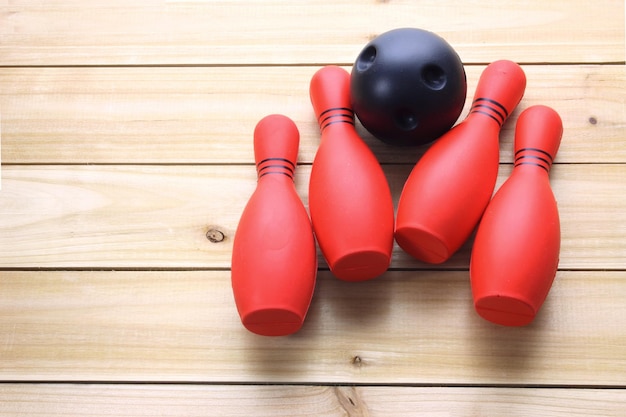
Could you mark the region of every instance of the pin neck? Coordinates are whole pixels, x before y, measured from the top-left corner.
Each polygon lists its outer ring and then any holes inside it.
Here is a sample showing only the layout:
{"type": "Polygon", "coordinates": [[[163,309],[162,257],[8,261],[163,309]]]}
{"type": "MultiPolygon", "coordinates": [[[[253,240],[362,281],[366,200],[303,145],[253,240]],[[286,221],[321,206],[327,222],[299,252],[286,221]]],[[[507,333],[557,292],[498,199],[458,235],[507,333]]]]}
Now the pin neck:
{"type": "Polygon", "coordinates": [[[549,172],[553,161],[553,157],[547,152],[537,148],[529,148],[531,147],[519,149],[515,153],[514,168],[523,165],[532,165],[537,166],[541,168],[547,172],[549,172]]]}
{"type": "Polygon", "coordinates": [[[293,181],[295,169],[295,163],[285,158],[266,158],[256,164],[257,170],[258,180],[267,175],[274,174],[284,175],[288,177],[293,181]]]}
{"type": "Polygon", "coordinates": [[[322,132],[329,126],[333,124],[341,123],[345,123],[354,126],[354,114],[353,110],[347,107],[336,107],[334,108],[330,108],[324,111],[319,115],[318,120],[319,125],[322,132]]]}
{"type": "Polygon", "coordinates": [[[502,127],[503,124],[508,117],[509,113],[505,107],[500,103],[495,100],[483,97],[477,97],[473,102],[469,114],[481,114],[488,117],[497,123],[498,127],[502,127]]]}

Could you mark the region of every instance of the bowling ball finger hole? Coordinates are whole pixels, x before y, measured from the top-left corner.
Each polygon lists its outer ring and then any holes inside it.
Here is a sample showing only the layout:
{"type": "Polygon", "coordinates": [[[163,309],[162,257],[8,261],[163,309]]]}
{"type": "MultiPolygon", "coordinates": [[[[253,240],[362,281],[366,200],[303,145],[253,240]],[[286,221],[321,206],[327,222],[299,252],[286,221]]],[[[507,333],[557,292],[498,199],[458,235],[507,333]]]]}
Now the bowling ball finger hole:
{"type": "Polygon", "coordinates": [[[444,88],[447,82],[447,77],[445,71],[440,67],[436,65],[428,65],[423,68],[421,74],[422,80],[427,87],[433,90],[440,90],[444,88]]]}
{"type": "Polygon", "coordinates": [[[394,120],[397,127],[402,130],[406,131],[410,131],[415,129],[419,126],[419,121],[417,117],[411,110],[407,109],[400,109],[395,112],[394,116],[394,120]]]}
{"type": "Polygon", "coordinates": [[[365,71],[371,67],[374,63],[376,59],[377,53],[376,47],[372,46],[368,46],[370,47],[365,48],[359,56],[356,63],[357,69],[359,71],[365,71]]]}

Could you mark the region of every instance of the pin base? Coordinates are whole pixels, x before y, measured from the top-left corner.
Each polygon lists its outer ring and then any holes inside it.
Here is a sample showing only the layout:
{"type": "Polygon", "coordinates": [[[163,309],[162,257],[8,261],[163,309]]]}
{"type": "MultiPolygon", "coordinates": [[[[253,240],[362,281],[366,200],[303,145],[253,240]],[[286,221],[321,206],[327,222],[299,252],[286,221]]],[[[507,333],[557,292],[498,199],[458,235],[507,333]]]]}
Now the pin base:
{"type": "Polygon", "coordinates": [[[433,264],[439,264],[445,262],[452,254],[448,246],[442,238],[435,233],[426,230],[418,227],[404,226],[396,229],[395,234],[395,238],[399,246],[410,255],[422,261],[433,264]]]}
{"type": "Polygon", "coordinates": [[[491,295],[475,299],[474,305],[478,314],[485,319],[493,323],[506,326],[523,326],[531,323],[534,319],[537,312],[535,308],[528,303],[514,296],[506,295],[491,295]]]}
{"type": "Polygon", "coordinates": [[[391,251],[387,252],[376,250],[364,250],[347,254],[339,258],[333,262],[329,262],[330,270],[337,278],[347,281],[363,281],[375,278],[383,274],[388,269],[391,259],[391,251]]]}
{"type": "Polygon", "coordinates": [[[304,321],[304,317],[298,313],[285,308],[266,308],[264,309],[259,309],[242,316],[242,323],[246,329],[256,334],[266,336],[284,336],[292,334],[298,331],[302,326],[304,321]]]}

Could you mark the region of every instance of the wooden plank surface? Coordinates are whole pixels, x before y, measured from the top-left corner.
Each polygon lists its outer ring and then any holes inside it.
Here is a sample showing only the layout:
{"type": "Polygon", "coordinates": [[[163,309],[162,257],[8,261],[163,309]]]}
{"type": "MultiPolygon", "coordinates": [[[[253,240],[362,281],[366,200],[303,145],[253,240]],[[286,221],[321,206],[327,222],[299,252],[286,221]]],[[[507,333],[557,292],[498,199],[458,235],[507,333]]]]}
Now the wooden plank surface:
{"type": "MultiPolygon", "coordinates": [[[[253,163],[252,134],[255,124],[268,113],[283,113],[295,121],[301,133],[300,162],[311,163],[319,144],[319,132],[308,95],[310,79],[319,66],[304,67],[186,68],[35,68],[0,69],[0,105],[3,110],[3,160],[5,164],[18,163],[253,163]]],[[[557,162],[620,162],[626,160],[626,150],[623,146],[626,108],[626,100],[623,87],[626,82],[626,68],[622,65],[560,66],[528,65],[524,67],[528,81],[525,97],[504,127],[501,139],[501,161],[512,162],[514,126],[519,113],[530,105],[540,103],[554,107],[562,116],[565,128],[563,144],[557,156],[557,162]]],[[[414,163],[424,151],[420,147],[403,152],[377,140],[360,127],[360,132],[383,163],[414,163]]],[[[466,66],[469,94],[461,118],[467,116],[478,78],[486,66],[466,66]]]]}
{"type": "Polygon", "coordinates": [[[322,1],[270,1],[236,0],[212,1],[208,0],[132,1],[113,0],[105,3],[70,0],[42,3],[23,1],[2,2],[0,33],[0,54],[3,65],[64,65],[253,64],[352,63],[365,43],[382,32],[399,27],[418,27],[437,32],[456,48],[464,62],[488,62],[504,58],[525,62],[571,62],[600,63],[624,61],[624,2],[617,0],[554,0],[550,1],[532,0],[519,4],[504,4],[497,0],[473,2],[460,6],[454,2],[397,0],[383,1],[326,0],[322,1]]]}
{"type": "Polygon", "coordinates": [[[9,398],[0,410],[0,416],[83,415],[98,417],[125,415],[171,417],[175,416],[202,417],[225,415],[233,417],[254,415],[261,417],[330,417],[359,416],[380,417],[394,415],[422,417],[458,415],[505,415],[515,417],[526,416],[529,410],[541,415],[555,417],[622,416],[626,390],[560,389],[452,388],[391,387],[245,386],[167,386],[123,385],[113,387],[104,385],[10,385],[0,386],[0,398],[9,398]]]}
{"type": "MultiPolygon", "coordinates": [[[[621,0],[500,2],[307,0],[295,2],[280,0],[50,1],[0,0],[0,416],[247,415],[288,416],[484,415],[623,416],[626,405],[626,70],[625,2],[621,0]],[[445,37],[466,64],[468,88],[467,112],[479,75],[487,63],[506,58],[521,63],[529,81],[524,99],[502,129],[498,187],[511,172],[513,130],[520,111],[536,103],[552,106],[561,114],[566,131],[550,178],[561,212],[562,246],[559,270],[548,299],[533,324],[520,328],[497,327],[479,318],[473,309],[468,274],[471,240],[448,262],[436,267],[417,262],[395,247],[391,270],[372,282],[353,284],[334,279],[321,257],[316,292],[303,330],[292,336],[275,339],[253,335],[240,326],[229,283],[232,242],[239,216],[256,183],[251,142],[254,125],[268,113],[284,113],[296,121],[302,137],[295,186],[306,205],[311,164],[319,143],[319,131],[309,102],[308,83],[314,72],[326,63],[349,67],[365,44],[381,32],[399,27],[421,27],[445,37]]],[[[359,126],[359,132],[382,162],[396,204],[405,179],[426,148],[398,149],[381,143],[359,126]]]]}
{"type": "MultiPolygon", "coordinates": [[[[241,213],[256,184],[256,173],[253,166],[224,165],[182,166],[10,166],[4,168],[0,207],[3,214],[0,218],[0,246],[0,264],[9,268],[229,268],[233,238],[241,213]],[[210,229],[220,234],[219,242],[211,242],[206,235],[210,229]]],[[[562,243],[560,267],[564,269],[626,269],[626,196],[624,192],[625,164],[558,164],[553,167],[552,185],[559,204],[562,227],[562,243]]],[[[389,165],[385,168],[396,204],[412,165],[389,165]]],[[[396,244],[391,268],[434,268],[409,257],[396,244]]],[[[439,268],[468,268],[471,239],[453,258],[439,268]]],[[[306,205],[310,165],[298,167],[296,180],[297,190],[306,205]]],[[[502,164],[497,187],[510,175],[511,166],[502,164]]],[[[319,265],[326,267],[322,258],[319,265]]]]}
{"type": "Polygon", "coordinates": [[[393,271],[379,279],[355,285],[338,280],[327,272],[320,272],[314,296],[304,328],[294,336],[273,338],[253,335],[241,327],[232,297],[229,271],[46,271],[40,272],[16,271],[2,273],[0,282],[0,381],[168,382],[213,383],[418,384],[440,384],[524,386],[622,386],[626,369],[626,314],[624,273],[603,271],[559,271],[550,294],[533,325],[520,328],[500,327],[480,319],[473,310],[467,271],[393,271]]]}

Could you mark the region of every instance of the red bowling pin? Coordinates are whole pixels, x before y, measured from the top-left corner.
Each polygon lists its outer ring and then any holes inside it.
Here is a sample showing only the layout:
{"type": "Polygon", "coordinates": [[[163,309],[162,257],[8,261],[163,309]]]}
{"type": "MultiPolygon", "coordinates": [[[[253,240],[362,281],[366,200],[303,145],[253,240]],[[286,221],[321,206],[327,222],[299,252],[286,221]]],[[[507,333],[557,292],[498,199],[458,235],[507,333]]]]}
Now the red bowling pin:
{"type": "Polygon", "coordinates": [[[254,132],[254,149],[258,180],[256,189],[245,207],[235,234],[232,257],[232,287],[237,308],[244,326],[252,332],[263,335],[278,336],[294,333],[301,328],[311,301],[315,285],[317,269],[317,254],[311,223],[305,208],[296,191],[293,180],[299,144],[299,132],[292,120],[282,115],[270,115],[259,121],[254,132]]]}
{"type": "Polygon", "coordinates": [[[512,174],[499,189],[488,206],[478,228],[473,247],[470,265],[470,276],[475,307],[480,316],[494,323],[511,326],[526,325],[533,320],[548,294],[557,271],[560,247],[560,225],[557,205],[549,181],[549,170],[558,150],[563,130],[560,116],[552,109],[545,106],[533,106],[524,111],[517,122],[515,141],[515,161],[512,174]]]}
{"type": "Polygon", "coordinates": [[[350,101],[350,74],[338,66],[328,66],[319,70],[312,78],[310,85],[310,97],[321,131],[321,142],[312,166],[309,188],[309,208],[314,231],[321,250],[333,274],[342,280],[357,281],[371,279],[385,272],[390,263],[393,241],[394,214],[391,193],[384,173],[377,159],[355,130],[354,117],[350,101]]]}
{"type": "Polygon", "coordinates": [[[503,124],[522,98],[526,84],[526,77],[520,66],[513,62],[502,60],[488,65],[480,77],[470,112],[466,119],[439,138],[425,153],[413,169],[406,182],[399,200],[395,233],[396,240],[400,247],[413,256],[428,263],[442,263],[460,248],[474,230],[492,195],[496,183],[499,161],[499,134],[503,124]]]}

